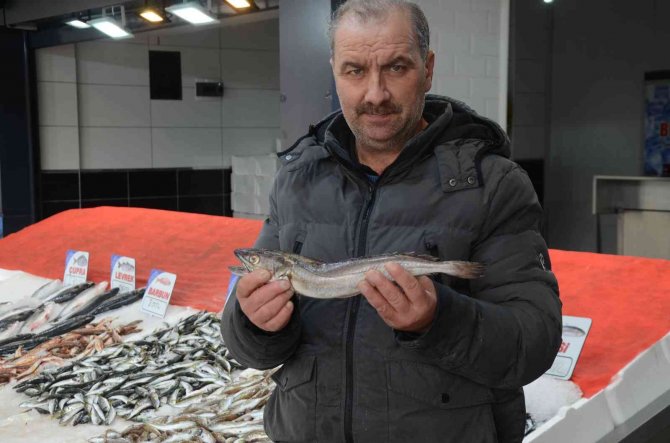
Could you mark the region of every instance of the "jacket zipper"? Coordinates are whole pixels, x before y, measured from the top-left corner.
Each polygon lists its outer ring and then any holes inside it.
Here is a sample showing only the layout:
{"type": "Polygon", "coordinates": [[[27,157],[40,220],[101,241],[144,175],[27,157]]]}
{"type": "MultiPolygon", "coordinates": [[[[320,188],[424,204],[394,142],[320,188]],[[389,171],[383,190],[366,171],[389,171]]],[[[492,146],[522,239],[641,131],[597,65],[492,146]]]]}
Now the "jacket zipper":
{"type": "MultiPolygon", "coordinates": [[[[348,443],[353,443],[352,417],[353,407],[353,345],[357,315],[360,303],[360,295],[351,299],[350,306],[350,312],[348,320],[347,335],[345,347],[345,365],[346,369],[345,382],[346,395],[345,398],[345,414],[344,419],[345,441],[348,443]]],[[[375,200],[376,188],[376,184],[372,184],[368,186],[368,196],[360,226],[357,247],[355,253],[355,257],[361,257],[365,255],[369,219],[375,200]]]]}

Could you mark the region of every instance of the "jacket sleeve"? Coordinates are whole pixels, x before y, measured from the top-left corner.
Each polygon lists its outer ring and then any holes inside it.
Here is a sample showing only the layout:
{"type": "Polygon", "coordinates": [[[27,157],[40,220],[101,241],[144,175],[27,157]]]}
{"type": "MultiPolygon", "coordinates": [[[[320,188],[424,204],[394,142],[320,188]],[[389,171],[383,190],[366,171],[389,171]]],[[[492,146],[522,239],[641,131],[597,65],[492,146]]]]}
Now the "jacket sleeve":
{"type": "MultiPolygon", "coordinates": [[[[258,369],[269,369],[284,363],[293,353],[298,345],[301,332],[301,327],[299,309],[297,298],[292,299],[295,305],[291,319],[284,329],[272,333],[264,331],[253,324],[242,311],[236,297],[236,284],[225,304],[221,325],[222,334],[225,344],[235,359],[243,365],[258,369]]],[[[276,206],[274,198],[270,197],[271,214],[264,224],[260,234],[254,245],[255,248],[274,249],[279,249],[278,228],[276,221],[276,206]]]]}
{"type": "Polygon", "coordinates": [[[495,190],[490,191],[488,210],[470,259],[486,265],[485,275],[470,282],[470,296],[459,293],[447,286],[437,283],[438,305],[435,320],[427,332],[417,337],[395,333],[401,345],[422,350],[445,369],[488,387],[512,389],[526,385],[544,373],[552,364],[561,342],[562,320],[557,281],[551,271],[547,247],[538,231],[541,209],[529,179],[523,170],[515,166],[501,178],[495,190]]]}

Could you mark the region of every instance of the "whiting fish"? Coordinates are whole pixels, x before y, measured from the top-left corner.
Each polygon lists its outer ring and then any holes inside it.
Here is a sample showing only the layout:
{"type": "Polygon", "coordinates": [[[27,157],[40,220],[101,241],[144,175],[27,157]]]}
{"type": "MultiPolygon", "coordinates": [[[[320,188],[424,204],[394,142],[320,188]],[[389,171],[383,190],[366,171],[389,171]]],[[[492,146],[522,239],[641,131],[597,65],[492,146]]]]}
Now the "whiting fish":
{"type": "Polygon", "coordinates": [[[244,266],[244,270],[234,267],[228,268],[235,274],[242,274],[258,269],[266,269],[273,274],[272,280],[288,279],[297,293],[310,297],[324,299],[351,297],[361,292],[356,288],[368,270],[376,270],[392,279],[383,265],[393,262],[397,263],[414,276],[437,274],[445,274],[466,279],[474,279],[483,275],[484,266],[478,263],[465,261],[440,261],[435,257],[411,254],[390,254],[364,258],[359,258],[331,263],[321,262],[294,254],[278,251],[259,249],[236,249],[235,254],[244,266]]]}

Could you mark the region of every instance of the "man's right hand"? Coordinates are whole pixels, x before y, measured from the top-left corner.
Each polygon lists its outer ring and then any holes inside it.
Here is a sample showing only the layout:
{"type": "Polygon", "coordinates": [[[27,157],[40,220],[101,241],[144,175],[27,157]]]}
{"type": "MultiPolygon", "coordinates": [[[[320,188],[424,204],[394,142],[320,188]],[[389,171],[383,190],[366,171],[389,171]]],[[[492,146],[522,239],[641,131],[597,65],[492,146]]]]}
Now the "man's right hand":
{"type": "Polygon", "coordinates": [[[284,328],[288,323],[294,308],[294,303],[290,300],[294,293],[289,280],[269,281],[272,276],[270,271],[259,269],[242,276],[237,285],[236,295],[242,311],[254,325],[267,332],[275,332],[284,328]]]}

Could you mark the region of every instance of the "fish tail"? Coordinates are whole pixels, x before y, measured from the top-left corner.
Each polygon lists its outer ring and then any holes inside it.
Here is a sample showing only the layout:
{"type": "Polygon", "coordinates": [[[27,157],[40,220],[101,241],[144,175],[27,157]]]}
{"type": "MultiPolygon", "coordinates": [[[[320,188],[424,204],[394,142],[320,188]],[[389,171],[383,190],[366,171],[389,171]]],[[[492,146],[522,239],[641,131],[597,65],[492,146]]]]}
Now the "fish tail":
{"type": "Polygon", "coordinates": [[[473,279],[481,277],[484,275],[485,267],[483,264],[475,262],[463,261],[450,261],[444,263],[448,265],[449,270],[445,273],[461,278],[468,279],[473,279]]]}

